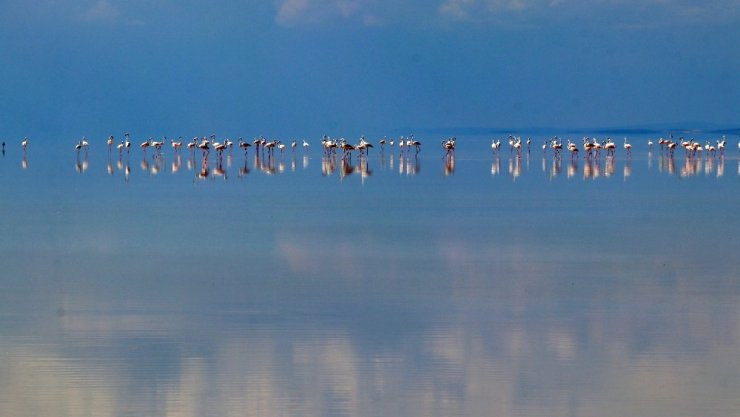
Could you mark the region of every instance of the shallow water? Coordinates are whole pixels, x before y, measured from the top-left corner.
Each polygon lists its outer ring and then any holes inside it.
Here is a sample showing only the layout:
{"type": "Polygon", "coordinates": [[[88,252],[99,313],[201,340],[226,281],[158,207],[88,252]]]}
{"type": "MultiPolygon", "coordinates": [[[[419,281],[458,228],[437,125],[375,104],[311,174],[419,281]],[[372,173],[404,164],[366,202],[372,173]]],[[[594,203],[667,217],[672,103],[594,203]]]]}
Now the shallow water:
{"type": "Polygon", "coordinates": [[[256,162],[254,150],[209,157],[207,176],[201,175],[202,159],[183,150],[178,159],[170,148],[157,159],[134,148],[129,155],[107,154],[103,141],[78,157],[70,144],[34,138],[25,156],[15,144],[0,158],[2,291],[0,295],[0,416],[229,416],[233,415],[380,416],[488,415],[535,416],[737,416],[740,412],[740,275],[737,270],[740,161],[732,143],[724,157],[687,160],[678,150],[672,159],[656,149],[648,154],[643,137],[630,138],[636,148],[628,159],[620,148],[616,156],[589,163],[564,154],[559,161],[536,146],[519,158],[490,152],[490,138],[460,137],[454,161],[444,158],[440,146],[425,145],[419,155],[399,158],[398,149],[375,150],[363,161],[323,160],[317,141],[305,155],[302,149],[256,162]]]}

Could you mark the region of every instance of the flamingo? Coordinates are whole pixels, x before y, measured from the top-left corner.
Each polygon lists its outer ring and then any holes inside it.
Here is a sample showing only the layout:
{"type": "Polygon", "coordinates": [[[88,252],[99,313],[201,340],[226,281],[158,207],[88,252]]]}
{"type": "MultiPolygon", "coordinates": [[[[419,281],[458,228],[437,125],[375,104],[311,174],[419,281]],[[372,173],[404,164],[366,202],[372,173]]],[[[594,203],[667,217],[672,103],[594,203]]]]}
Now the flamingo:
{"type": "Polygon", "coordinates": [[[386,138],[385,135],[379,142],[380,147],[381,145],[381,151],[384,150],[384,147],[386,143],[386,138]]]}
{"type": "Polygon", "coordinates": [[[29,139],[26,137],[24,137],[21,143],[22,149],[25,152],[27,148],[29,143],[29,139]]]}
{"type": "Polygon", "coordinates": [[[611,138],[607,138],[606,143],[605,141],[604,147],[607,151],[607,156],[612,155],[610,156],[614,156],[615,152],[616,146],[612,140],[611,138]]]}
{"type": "Polygon", "coordinates": [[[150,143],[151,137],[150,140],[145,141],[140,144],[140,146],[142,149],[144,153],[146,153],[146,149],[152,144],[150,143]]]}
{"type": "Polygon", "coordinates": [[[302,140],[302,144],[304,151],[304,152],[308,150],[310,146],[310,144],[304,139],[302,140]]]}
{"type": "Polygon", "coordinates": [[[263,149],[267,150],[268,152],[268,156],[271,156],[274,149],[278,142],[277,140],[272,140],[274,141],[266,142],[268,141],[261,142],[263,149]]]}
{"type": "Polygon", "coordinates": [[[130,152],[131,143],[129,139],[129,134],[127,131],[125,134],[125,140],[124,144],[128,154],[129,151],[130,152]]]}
{"type": "Polygon", "coordinates": [[[567,147],[568,149],[571,153],[571,159],[577,159],[579,150],[576,144],[572,143],[570,139],[568,139],[568,143],[567,147]]]}
{"type": "Polygon", "coordinates": [[[252,142],[254,145],[256,149],[257,153],[259,153],[260,147],[260,146],[264,144],[264,138],[262,137],[258,137],[260,138],[254,138],[252,142]]]}
{"type": "Polygon", "coordinates": [[[113,145],[114,143],[114,136],[112,135],[111,134],[107,140],[108,153],[110,153],[113,145]]]}
{"type": "Polygon", "coordinates": [[[192,141],[187,144],[187,148],[193,152],[194,152],[194,150],[198,145],[197,140],[198,142],[198,138],[196,137],[195,136],[192,140],[192,141]]]}
{"type": "Polygon", "coordinates": [[[600,157],[600,153],[602,148],[602,145],[598,142],[596,138],[594,138],[593,137],[592,142],[596,157],[600,157]]]}
{"type": "Polygon", "coordinates": [[[414,146],[416,150],[416,151],[417,156],[420,151],[421,143],[421,142],[417,140],[414,139],[413,134],[412,136],[411,134],[410,139],[407,143],[407,146],[414,146]]]}
{"type": "Polygon", "coordinates": [[[171,145],[174,149],[177,153],[180,149],[182,145],[182,139],[180,136],[178,141],[171,140],[170,138],[171,145]]]}
{"type": "Polygon", "coordinates": [[[562,151],[563,146],[561,141],[558,141],[558,137],[554,137],[551,142],[551,146],[553,149],[555,158],[556,157],[560,157],[561,149],[562,151]]]}
{"type": "Polygon", "coordinates": [[[676,143],[671,140],[666,140],[665,142],[665,146],[667,149],[671,158],[672,156],[673,158],[673,154],[676,147],[676,143]]]}
{"type": "Polygon", "coordinates": [[[199,149],[203,151],[204,156],[207,156],[210,152],[210,143],[206,137],[203,137],[200,144],[197,145],[199,149]]]}
{"type": "Polygon", "coordinates": [[[707,153],[707,154],[711,153],[713,158],[716,154],[716,148],[712,145],[711,145],[709,141],[707,141],[705,146],[705,150],[707,153]]]}
{"type": "Polygon", "coordinates": [[[650,139],[649,138],[647,143],[649,151],[652,151],[653,147],[653,141],[650,139]]]}
{"type": "Polygon", "coordinates": [[[661,138],[658,139],[658,145],[660,146],[661,152],[661,154],[666,146],[667,146],[668,142],[666,139],[661,137],[661,138]]]}
{"type": "Polygon", "coordinates": [[[228,147],[227,146],[225,143],[216,142],[213,142],[213,147],[217,152],[219,160],[220,159],[224,150],[228,147]]]}
{"type": "Polygon", "coordinates": [[[156,141],[152,139],[150,139],[150,146],[154,147],[157,153],[157,154],[161,153],[161,150],[164,144],[164,141],[166,138],[165,139],[161,141],[156,141]]]}
{"type": "Polygon", "coordinates": [[[627,155],[627,156],[631,156],[631,144],[627,142],[627,138],[625,136],[624,140],[624,144],[623,146],[626,151],[627,155]]]}
{"type": "Polygon", "coordinates": [[[522,145],[521,142],[521,138],[517,138],[513,144],[513,147],[516,151],[518,157],[522,156],[521,155],[521,149],[522,145]]]}
{"type": "Polygon", "coordinates": [[[724,156],[724,152],[726,141],[725,137],[723,136],[722,140],[717,140],[717,149],[719,150],[720,156],[724,156]]]}
{"type": "Polygon", "coordinates": [[[245,155],[247,154],[248,148],[252,146],[251,144],[241,138],[239,138],[239,142],[238,146],[243,149],[244,149],[245,155]]]}
{"type": "Polygon", "coordinates": [[[343,155],[342,157],[343,159],[348,157],[351,161],[351,152],[356,149],[355,147],[347,143],[342,138],[340,146],[341,147],[343,151],[343,155]]]}
{"type": "Polygon", "coordinates": [[[446,156],[450,156],[454,155],[454,152],[456,143],[456,139],[457,138],[453,137],[445,141],[442,141],[442,146],[446,151],[446,156]]]}
{"type": "Polygon", "coordinates": [[[586,152],[586,158],[591,158],[594,147],[594,145],[587,137],[583,137],[583,146],[586,152]]]}

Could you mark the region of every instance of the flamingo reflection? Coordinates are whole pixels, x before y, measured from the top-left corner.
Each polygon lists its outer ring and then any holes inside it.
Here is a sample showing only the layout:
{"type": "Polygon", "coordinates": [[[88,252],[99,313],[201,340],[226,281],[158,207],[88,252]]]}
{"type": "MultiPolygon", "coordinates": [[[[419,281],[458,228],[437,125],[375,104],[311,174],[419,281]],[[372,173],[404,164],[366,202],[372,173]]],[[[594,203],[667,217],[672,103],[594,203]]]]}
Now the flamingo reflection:
{"type": "Polygon", "coordinates": [[[89,166],[87,155],[84,156],[82,160],[80,160],[80,156],[78,155],[77,155],[75,167],[75,169],[78,173],[83,174],[86,172],[89,166]]]}
{"type": "Polygon", "coordinates": [[[567,174],[567,178],[570,179],[576,176],[578,172],[578,158],[571,158],[570,164],[568,165],[567,174]]]}
{"type": "Polygon", "coordinates": [[[246,154],[245,154],[242,165],[239,169],[239,173],[238,175],[240,178],[245,176],[249,174],[250,170],[248,166],[248,158],[246,154]]]}
{"type": "Polygon", "coordinates": [[[495,176],[499,175],[501,171],[501,165],[500,158],[498,155],[493,159],[491,167],[491,174],[495,176]]]}
{"type": "Polygon", "coordinates": [[[549,178],[551,180],[557,177],[561,174],[562,168],[562,159],[560,155],[559,151],[557,151],[557,156],[553,157],[552,165],[551,168],[549,178]]]}
{"type": "Polygon", "coordinates": [[[509,163],[508,170],[509,174],[515,182],[520,176],[521,174],[521,160],[519,156],[514,157],[509,157],[509,163]]]}
{"type": "Polygon", "coordinates": [[[631,160],[632,159],[628,158],[625,163],[624,167],[623,168],[623,178],[625,181],[630,177],[632,173],[631,160]]]}
{"type": "Polygon", "coordinates": [[[448,153],[444,158],[444,175],[447,176],[454,174],[455,166],[455,157],[454,153],[448,153]]]}
{"type": "Polygon", "coordinates": [[[181,166],[181,157],[179,153],[177,153],[174,158],[171,165],[171,173],[174,174],[178,172],[180,170],[181,166]]]}

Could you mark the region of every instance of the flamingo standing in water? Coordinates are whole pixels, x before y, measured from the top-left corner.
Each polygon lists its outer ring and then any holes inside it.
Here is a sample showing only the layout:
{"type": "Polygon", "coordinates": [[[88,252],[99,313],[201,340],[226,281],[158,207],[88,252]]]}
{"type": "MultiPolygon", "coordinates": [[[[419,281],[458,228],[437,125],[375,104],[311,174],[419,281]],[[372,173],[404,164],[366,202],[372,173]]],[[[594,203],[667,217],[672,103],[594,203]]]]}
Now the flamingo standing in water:
{"type": "Polygon", "coordinates": [[[245,154],[246,155],[248,151],[248,148],[251,147],[251,144],[241,138],[239,138],[239,142],[238,146],[244,150],[245,154]]]}
{"type": "Polygon", "coordinates": [[[414,146],[416,151],[415,154],[419,155],[417,154],[420,152],[421,142],[417,140],[415,140],[413,134],[412,136],[411,134],[410,139],[407,144],[407,145],[410,149],[410,146],[414,146]]]}
{"type": "Polygon", "coordinates": [[[287,146],[283,143],[281,141],[277,141],[277,148],[279,149],[281,156],[283,156],[285,149],[286,151],[287,146]]]}
{"type": "Polygon", "coordinates": [[[723,136],[722,140],[717,140],[717,148],[719,151],[720,156],[724,156],[724,151],[726,143],[726,140],[724,136],[723,136]]]}
{"type": "Polygon", "coordinates": [[[492,139],[491,145],[492,153],[494,153],[495,154],[498,148],[497,147],[496,139],[492,139]]]}
{"type": "Polygon", "coordinates": [[[627,142],[627,138],[625,136],[624,140],[624,144],[623,146],[626,151],[627,155],[627,156],[631,156],[631,144],[627,142]]]}
{"type": "Polygon", "coordinates": [[[217,142],[213,142],[213,147],[217,152],[217,153],[219,160],[221,159],[223,151],[227,148],[227,145],[224,143],[217,142]]]}
{"type": "Polygon", "coordinates": [[[559,141],[557,137],[554,137],[551,142],[551,147],[553,148],[554,156],[559,158],[563,147],[562,142],[563,141],[559,141]]]}
{"type": "Polygon", "coordinates": [[[606,143],[605,141],[604,148],[605,148],[607,152],[607,156],[612,155],[610,156],[614,156],[615,152],[616,146],[612,140],[611,138],[607,138],[606,143]]]}
{"type": "Polygon", "coordinates": [[[25,152],[29,143],[29,141],[27,137],[24,137],[21,143],[22,150],[25,152]]]}
{"type": "Polygon", "coordinates": [[[176,153],[179,152],[180,149],[182,145],[182,138],[180,137],[178,141],[173,141],[175,140],[170,139],[171,145],[174,149],[176,153]]]}
{"type": "Polygon", "coordinates": [[[198,142],[198,138],[196,137],[194,137],[191,142],[190,141],[187,145],[187,148],[193,152],[198,145],[197,140],[198,142]]]}
{"type": "Polygon", "coordinates": [[[302,140],[302,144],[304,151],[304,152],[308,150],[310,146],[308,142],[304,139],[302,140]]]}
{"type": "Polygon", "coordinates": [[[210,147],[209,145],[210,143],[206,137],[203,137],[200,144],[197,145],[199,149],[201,149],[205,158],[210,152],[210,147]]]}
{"type": "Polygon", "coordinates": [[[131,143],[129,139],[129,134],[127,131],[125,134],[125,139],[124,146],[126,149],[128,154],[130,151],[131,143]]]}
{"type": "Polygon", "coordinates": [[[571,153],[571,159],[577,159],[579,150],[576,144],[572,143],[570,139],[568,139],[568,143],[567,147],[568,149],[571,153]]]}
{"type": "Polygon", "coordinates": [[[453,137],[445,141],[442,141],[442,146],[444,150],[445,148],[446,154],[446,156],[450,156],[454,155],[455,147],[456,143],[456,139],[457,138],[453,137]]]}
{"type": "Polygon", "coordinates": [[[111,134],[107,140],[108,153],[110,154],[111,152],[112,147],[114,143],[114,136],[112,135],[111,134]]]}
{"type": "Polygon", "coordinates": [[[670,157],[673,157],[674,152],[677,145],[676,143],[669,139],[664,142],[665,146],[667,149],[670,157]]]}

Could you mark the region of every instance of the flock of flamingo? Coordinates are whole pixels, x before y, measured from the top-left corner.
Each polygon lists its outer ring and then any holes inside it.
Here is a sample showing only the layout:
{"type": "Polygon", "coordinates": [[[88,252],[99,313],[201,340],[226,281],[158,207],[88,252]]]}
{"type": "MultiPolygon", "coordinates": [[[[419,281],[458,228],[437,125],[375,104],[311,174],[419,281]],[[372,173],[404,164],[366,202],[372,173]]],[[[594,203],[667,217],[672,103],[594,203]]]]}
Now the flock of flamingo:
{"type": "MultiPolygon", "coordinates": [[[[223,159],[225,151],[230,155],[234,147],[241,149],[245,155],[245,164],[240,170],[240,175],[248,172],[246,157],[250,149],[255,149],[255,166],[269,173],[281,170],[273,164],[275,160],[280,161],[287,151],[294,155],[298,148],[303,148],[304,168],[308,164],[305,158],[311,145],[306,139],[292,140],[287,144],[278,139],[269,140],[261,136],[250,141],[240,138],[235,142],[228,138],[218,141],[215,135],[196,137],[186,143],[180,137],[177,141],[164,137],[160,140],[150,138],[137,144],[143,154],[142,167],[155,173],[160,171],[164,147],[171,146],[177,159],[173,164],[173,173],[179,169],[180,152],[183,147],[190,152],[189,168],[193,168],[195,153],[202,154],[200,177],[207,177],[212,172],[216,174],[224,172],[223,159]],[[216,153],[216,166],[212,171],[208,161],[212,151],[216,153]],[[154,164],[150,165],[147,160],[147,153],[151,148],[154,164]],[[277,151],[280,158],[274,157],[277,151]]],[[[336,139],[325,135],[320,141],[323,152],[322,171],[326,176],[335,171],[339,152],[343,175],[357,171],[364,177],[370,175],[366,158],[375,146],[362,135],[357,143],[352,144],[343,138],[336,139]],[[352,164],[353,153],[357,155],[358,167],[352,164]]],[[[556,136],[542,142],[541,146],[543,157],[550,151],[555,160],[559,160],[564,149],[569,152],[572,161],[578,160],[582,151],[585,162],[598,161],[603,153],[608,161],[615,156],[618,146],[610,137],[600,140],[593,137],[583,137],[580,145],[567,138],[567,143],[556,136]]],[[[725,136],[715,141],[706,140],[702,143],[694,139],[679,138],[675,141],[671,134],[668,139],[647,139],[646,147],[651,155],[655,146],[659,147],[661,156],[672,158],[676,149],[680,147],[684,149],[687,160],[695,160],[705,155],[709,158],[723,157],[727,142],[725,136]]],[[[376,142],[382,156],[388,148],[393,156],[398,148],[400,170],[418,174],[418,155],[421,150],[422,143],[411,135],[407,137],[392,138],[384,137],[376,142]]],[[[120,169],[122,165],[124,154],[128,157],[134,145],[129,134],[125,132],[123,140],[116,142],[114,136],[109,136],[106,142],[109,159],[108,171],[112,174],[110,155],[117,152],[120,169]]],[[[440,141],[445,161],[444,168],[446,176],[454,172],[457,138],[451,137],[440,141]]],[[[533,142],[531,138],[524,139],[511,135],[507,138],[511,158],[520,159],[523,153],[531,154],[533,142]]],[[[88,168],[87,158],[90,142],[84,137],[74,145],[77,156],[77,170],[83,172],[88,168]]],[[[493,138],[490,145],[494,157],[500,156],[502,143],[501,138],[493,138]]],[[[26,153],[30,142],[25,136],[20,143],[23,153],[23,168],[27,167],[26,153]]],[[[626,158],[631,158],[632,145],[625,137],[622,145],[626,158]]],[[[2,141],[2,152],[4,156],[6,143],[2,141]]],[[[492,167],[492,172],[499,170],[492,167]]]]}
{"type": "MultiPolygon", "coordinates": [[[[543,154],[551,149],[555,157],[559,157],[563,149],[567,149],[570,153],[572,158],[577,158],[582,148],[587,159],[600,157],[602,150],[608,156],[614,156],[618,145],[609,137],[600,142],[597,138],[583,137],[581,147],[570,139],[566,139],[568,144],[564,145],[562,140],[556,137],[543,142],[542,147],[543,154]]],[[[725,136],[716,140],[716,147],[710,140],[706,140],[704,145],[692,138],[688,139],[680,138],[676,141],[671,134],[669,139],[661,138],[657,140],[661,152],[673,156],[675,149],[679,146],[685,149],[687,157],[701,156],[703,152],[708,156],[714,157],[718,154],[723,157],[727,141],[725,136]]],[[[521,156],[524,144],[521,137],[509,136],[508,141],[511,155],[515,152],[517,156],[521,156]]],[[[627,157],[631,157],[632,145],[625,136],[622,146],[627,157]]],[[[491,148],[494,153],[500,153],[501,139],[493,138],[491,144],[491,148]]],[[[527,153],[531,151],[532,139],[528,138],[525,142],[527,153]]],[[[652,139],[648,139],[647,146],[649,152],[653,151],[654,143],[652,139]]],[[[737,147],[740,151],[740,141],[737,147]]]]}

